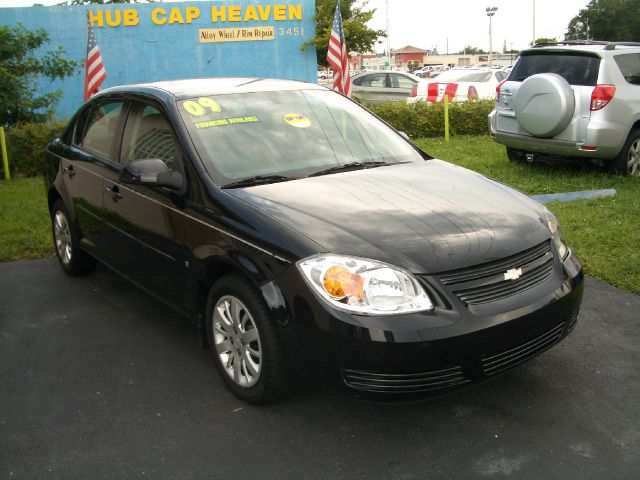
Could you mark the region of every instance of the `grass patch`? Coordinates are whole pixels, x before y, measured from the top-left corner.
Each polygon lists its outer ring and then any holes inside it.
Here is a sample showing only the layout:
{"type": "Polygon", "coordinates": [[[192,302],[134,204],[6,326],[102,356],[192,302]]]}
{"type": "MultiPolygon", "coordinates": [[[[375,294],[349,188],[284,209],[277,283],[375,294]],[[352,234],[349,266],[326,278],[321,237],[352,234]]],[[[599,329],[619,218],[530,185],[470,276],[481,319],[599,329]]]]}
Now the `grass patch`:
{"type": "Polygon", "coordinates": [[[494,142],[487,136],[475,137],[455,137],[447,144],[441,139],[416,139],[416,144],[433,156],[470,169],[507,184],[530,195],[598,189],[616,188],[617,195],[613,198],[565,203],[553,203],[546,205],[561,221],[567,241],[580,258],[587,273],[618,287],[640,294],[640,178],[621,177],[608,174],[601,169],[588,165],[581,167],[510,162],[507,158],[504,147],[494,142]]]}
{"type": "Polygon", "coordinates": [[[15,179],[9,182],[0,181],[0,261],[8,261],[37,258],[54,254],[50,226],[46,195],[42,177],[38,178],[29,178],[15,179]]]}

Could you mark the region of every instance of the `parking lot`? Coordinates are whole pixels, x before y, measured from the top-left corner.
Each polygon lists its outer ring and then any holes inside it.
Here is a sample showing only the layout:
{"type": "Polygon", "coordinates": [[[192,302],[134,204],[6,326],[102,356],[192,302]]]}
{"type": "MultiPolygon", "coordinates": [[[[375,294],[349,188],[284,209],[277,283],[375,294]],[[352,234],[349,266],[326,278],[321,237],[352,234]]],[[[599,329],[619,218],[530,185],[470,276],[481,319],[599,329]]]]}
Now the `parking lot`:
{"type": "Polygon", "coordinates": [[[209,353],[198,346],[195,330],[180,317],[103,267],[88,277],[72,278],[63,274],[54,258],[34,261],[0,264],[0,367],[2,386],[0,405],[0,477],[5,478],[202,478],[347,479],[502,478],[636,478],[640,468],[640,328],[638,321],[640,298],[588,277],[582,311],[577,328],[560,346],[488,383],[424,403],[404,405],[364,404],[342,393],[305,388],[286,402],[256,408],[240,402],[224,388],[210,360],[209,353]]]}

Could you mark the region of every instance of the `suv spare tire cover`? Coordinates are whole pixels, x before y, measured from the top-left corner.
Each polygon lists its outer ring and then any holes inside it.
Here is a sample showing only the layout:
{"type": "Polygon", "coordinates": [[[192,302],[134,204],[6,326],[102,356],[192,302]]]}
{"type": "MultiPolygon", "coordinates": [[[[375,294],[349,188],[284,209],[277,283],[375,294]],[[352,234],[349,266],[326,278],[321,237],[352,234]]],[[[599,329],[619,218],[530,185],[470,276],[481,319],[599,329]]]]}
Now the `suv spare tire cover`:
{"type": "Polygon", "coordinates": [[[563,131],[572,119],[575,108],[574,92],[568,82],[559,75],[551,73],[531,75],[521,85],[517,92],[513,107],[516,118],[521,127],[533,136],[540,137],[552,137],[563,131]]]}

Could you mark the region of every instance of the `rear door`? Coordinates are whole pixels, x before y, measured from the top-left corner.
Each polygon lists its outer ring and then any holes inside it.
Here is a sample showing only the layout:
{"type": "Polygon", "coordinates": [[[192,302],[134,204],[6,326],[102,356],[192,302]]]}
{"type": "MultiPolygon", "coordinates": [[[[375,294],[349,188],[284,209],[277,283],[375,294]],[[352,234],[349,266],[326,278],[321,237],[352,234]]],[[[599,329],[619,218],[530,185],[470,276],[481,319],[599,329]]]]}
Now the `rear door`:
{"type": "Polygon", "coordinates": [[[62,163],[63,173],[65,177],[66,196],[71,199],[75,215],[82,237],[83,247],[107,263],[111,263],[111,251],[109,247],[110,228],[108,214],[105,210],[103,200],[104,180],[118,165],[116,160],[119,132],[123,124],[124,99],[111,97],[92,103],[81,113],[75,126],[73,136],[62,163]]]}

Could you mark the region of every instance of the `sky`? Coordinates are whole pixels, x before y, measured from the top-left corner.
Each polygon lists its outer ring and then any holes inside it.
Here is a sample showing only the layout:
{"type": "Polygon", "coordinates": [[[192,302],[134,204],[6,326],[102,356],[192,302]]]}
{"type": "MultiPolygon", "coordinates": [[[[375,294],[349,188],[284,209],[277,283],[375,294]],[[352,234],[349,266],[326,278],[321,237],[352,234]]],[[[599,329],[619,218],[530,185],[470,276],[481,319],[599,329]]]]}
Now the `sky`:
{"type": "MultiPolygon", "coordinates": [[[[535,2],[536,19],[535,36],[562,39],[569,22],[579,11],[586,6],[589,0],[486,0],[482,2],[475,0],[388,0],[389,7],[390,47],[396,49],[408,45],[431,50],[435,48],[441,53],[449,52],[458,52],[467,44],[489,51],[489,19],[486,15],[485,7],[499,7],[492,19],[493,51],[501,51],[505,40],[508,48],[520,49],[526,48],[533,37],[533,6],[535,2]]],[[[386,0],[369,0],[368,8],[375,8],[376,12],[373,19],[370,23],[370,27],[384,30],[386,26],[386,0]]],[[[0,0],[0,7],[31,6],[35,1],[45,5],[54,5],[61,0],[0,0]]],[[[379,46],[379,51],[385,48],[386,42],[379,46]]]]}
{"type": "MultiPolygon", "coordinates": [[[[526,48],[533,38],[533,6],[535,2],[536,21],[535,38],[543,37],[563,39],[569,22],[582,9],[588,4],[590,0],[526,0],[486,0],[482,2],[477,0],[389,0],[389,16],[390,44],[391,48],[399,48],[408,45],[431,50],[436,46],[439,53],[446,53],[448,40],[448,52],[461,51],[466,44],[489,51],[489,18],[486,14],[486,7],[498,7],[492,19],[493,51],[501,51],[505,40],[508,48],[521,49],[526,48]]],[[[386,21],[386,0],[369,0],[368,8],[376,8],[376,13],[369,26],[378,29],[385,29],[386,21]]]]}

